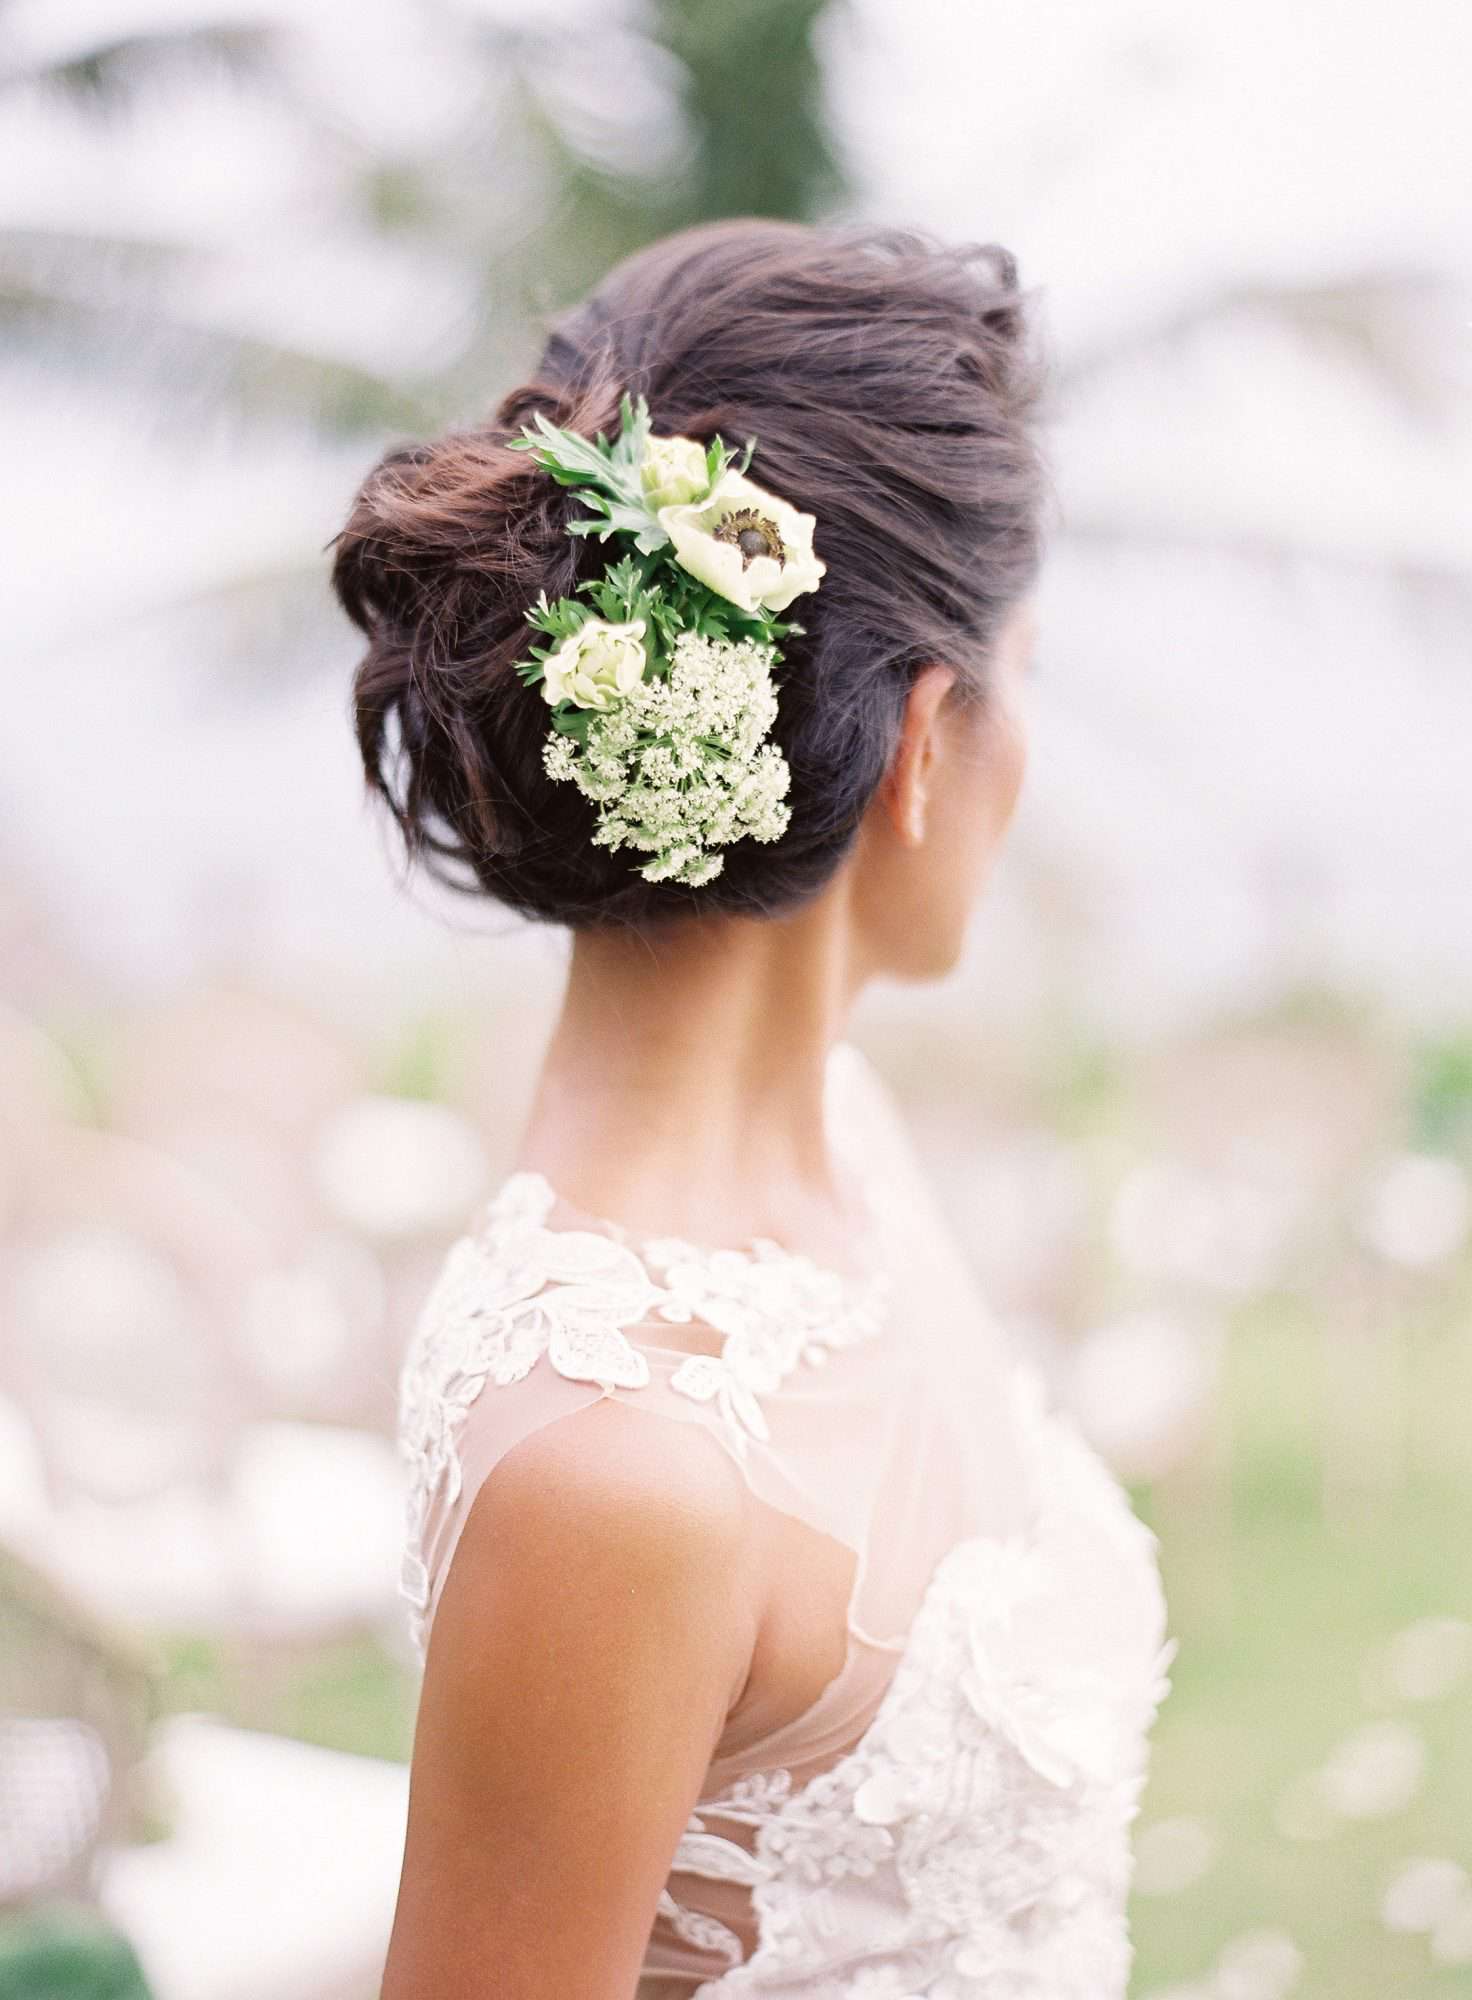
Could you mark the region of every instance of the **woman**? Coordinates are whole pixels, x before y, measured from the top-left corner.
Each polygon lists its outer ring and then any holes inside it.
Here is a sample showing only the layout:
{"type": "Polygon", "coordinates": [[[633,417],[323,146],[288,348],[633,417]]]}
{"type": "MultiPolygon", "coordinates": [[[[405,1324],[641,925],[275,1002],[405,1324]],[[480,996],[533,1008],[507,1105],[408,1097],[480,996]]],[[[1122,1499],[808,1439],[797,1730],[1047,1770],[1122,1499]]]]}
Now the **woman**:
{"type": "Polygon", "coordinates": [[[999,250],[946,251],[912,235],[737,221],[677,235],[627,260],[553,332],[536,375],[486,426],[389,455],[367,480],[337,547],[336,588],[369,641],[355,687],[364,766],[416,852],[450,881],[572,930],[569,977],[515,1168],[450,1254],[403,1373],[403,1438],[416,1470],[407,1584],[426,1646],[406,1852],[384,2000],[663,2000],[761,1994],[852,2000],[1108,2000],[1126,1987],[1128,1839],[1168,1653],[1152,1539],[986,1318],[927,1198],[884,1090],[843,1035],[854,996],[874,976],[933,979],[950,968],[1019,793],[1042,477],[1029,427],[1035,378],[1012,260],[999,250]]]}

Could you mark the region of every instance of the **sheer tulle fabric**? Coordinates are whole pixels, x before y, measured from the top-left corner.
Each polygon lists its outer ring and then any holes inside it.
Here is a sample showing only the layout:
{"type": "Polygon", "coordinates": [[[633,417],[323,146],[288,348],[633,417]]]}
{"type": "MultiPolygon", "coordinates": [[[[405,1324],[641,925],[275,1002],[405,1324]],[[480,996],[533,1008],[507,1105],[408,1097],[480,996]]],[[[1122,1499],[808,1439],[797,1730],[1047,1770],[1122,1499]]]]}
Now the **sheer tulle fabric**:
{"type": "Polygon", "coordinates": [[[795,1719],[755,1740],[737,1727],[719,1744],[652,1932],[639,2000],[746,1993],[988,2000],[1096,2000],[1124,1990],[1129,1826],[1144,1773],[1144,1742],[1169,1657],[1152,1540],[1078,1437],[1044,1409],[1036,1383],[998,1337],[929,1201],[894,1113],[866,1062],[844,1044],[829,1062],[830,1141],[867,1210],[864,1266],[839,1274],[767,1242],[716,1251],[666,1239],[640,1239],[569,1207],[539,1175],[513,1174],[452,1251],[422,1314],[403,1374],[401,1436],[415,1473],[404,1585],[424,1640],[471,1504],[506,1453],[539,1429],[613,1396],[652,1423],[696,1425],[737,1464],[758,1502],[842,1545],[855,1557],[841,1669],[795,1719]]]}

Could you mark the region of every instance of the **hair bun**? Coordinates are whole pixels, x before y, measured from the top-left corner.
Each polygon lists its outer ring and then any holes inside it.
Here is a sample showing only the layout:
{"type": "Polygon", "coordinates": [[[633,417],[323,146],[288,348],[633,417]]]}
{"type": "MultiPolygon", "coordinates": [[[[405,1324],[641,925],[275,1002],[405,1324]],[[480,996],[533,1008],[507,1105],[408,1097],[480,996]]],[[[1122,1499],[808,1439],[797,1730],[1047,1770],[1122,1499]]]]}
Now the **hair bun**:
{"type": "Polygon", "coordinates": [[[364,481],[336,544],[332,578],[343,607],[368,638],[353,688],[364,775],[392,810],[410,853],[453,888],[489,894],[531,916],[576,925],[646,922],[691,911],[765,914],[815,893],[845,854],[889,759],[915,667],[939,658],[974,676],[1006,609],[1033,581],[1042,477],[1028,426],[1036,386],[1013,265],[995,249],[948,249],[910,232],[734,220],[670,236],[619,264],[593,298],[557,320],[535,379],[507,394],[489,422],[390,451],[364,481]],[[718,878],[699,888],[644,880],[623,855],[592,844],[595,812],[574,786],[555,783],[542,766],[547,707],[512,671],[530,643],[525,613],[543,590],[554,601],[604,565],[607,552],[567,533],[578,499],[510,444],[537,414],[584,436],[615,432],[622,393],[646,396],[659,434],[758,440],[762,476],[798,509],[816,515],[827,578],[799,637],[786,644],[775,738],[791,770],[791,823],[775,842],[736,841],[718,878]]]}
{"type": "Polygon", "coordinates": [[[336,544],[332,581],[346,612],[372,638],[386,625],[449,611],[442,592],[454,592],[458,578],[516,595],[507,607],[517,619],[542,586],[567,567],[569,497],[509,444],[540,410],[553,422],[573,429],[604,428],[617,416],[617,391],[574,394],[535,381],[508,393],[489,424],[447,432],[431,442],[407,445],[387,452],[360,487],[336,544]]]}

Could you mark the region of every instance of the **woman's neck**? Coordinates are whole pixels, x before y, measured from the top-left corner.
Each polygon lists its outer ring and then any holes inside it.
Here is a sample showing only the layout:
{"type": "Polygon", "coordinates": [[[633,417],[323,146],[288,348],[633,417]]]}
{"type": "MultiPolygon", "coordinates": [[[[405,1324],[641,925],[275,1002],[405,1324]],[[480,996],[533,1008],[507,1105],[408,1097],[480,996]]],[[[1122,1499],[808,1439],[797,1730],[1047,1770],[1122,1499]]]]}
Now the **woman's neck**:
{"type": "Polygon", "coordinates": [[[841,1179],[828,1152],[824,1099],[829,1050],[840,1036],[864,973],[858,966],[842,882],[789,918],[690,923],[650,936],[589,932],[575,938],[563,1007],[547,1050],[519,1157],[576,1207],[645,1230],[715,1243],[764,1234],[820,1254],[824,1237],[836,1242],[849,1217],[841,1179]]]}

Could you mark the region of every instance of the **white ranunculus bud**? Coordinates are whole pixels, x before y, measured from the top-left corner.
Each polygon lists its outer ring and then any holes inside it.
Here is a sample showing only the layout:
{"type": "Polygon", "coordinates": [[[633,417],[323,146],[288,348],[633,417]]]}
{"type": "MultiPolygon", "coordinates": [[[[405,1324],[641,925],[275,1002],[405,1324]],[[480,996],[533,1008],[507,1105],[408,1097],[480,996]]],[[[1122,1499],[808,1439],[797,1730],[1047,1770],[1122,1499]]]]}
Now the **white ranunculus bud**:
{"type": "Polygon", "coordinates": [[[550,705],[569,700],[578,707],[604,710],[638,686],[645,673],[647,658],[644,642],[645,620],[614,624],[593,617],[566,639],[544,663],[543,695],[550,705]]]}
{"type": "Polygon", "coordinates": [[[683,505],[704,498],[711,489],[706,447],[697,441],[682,437],[650,437],[644,447],[640,471],[642,488],[649,507],[655,512],[667,506],[683,505]]]}
{"type": "Polygon", "coordinates": [[[827,568],[813,553],[814,517],[775,497],[738,472],[728,470],[702,502],[661,507],[657,518],[669,536],[677,562],[703,583],[750,614],[780,613],[799,595],[816,588],[827,568]]]}

